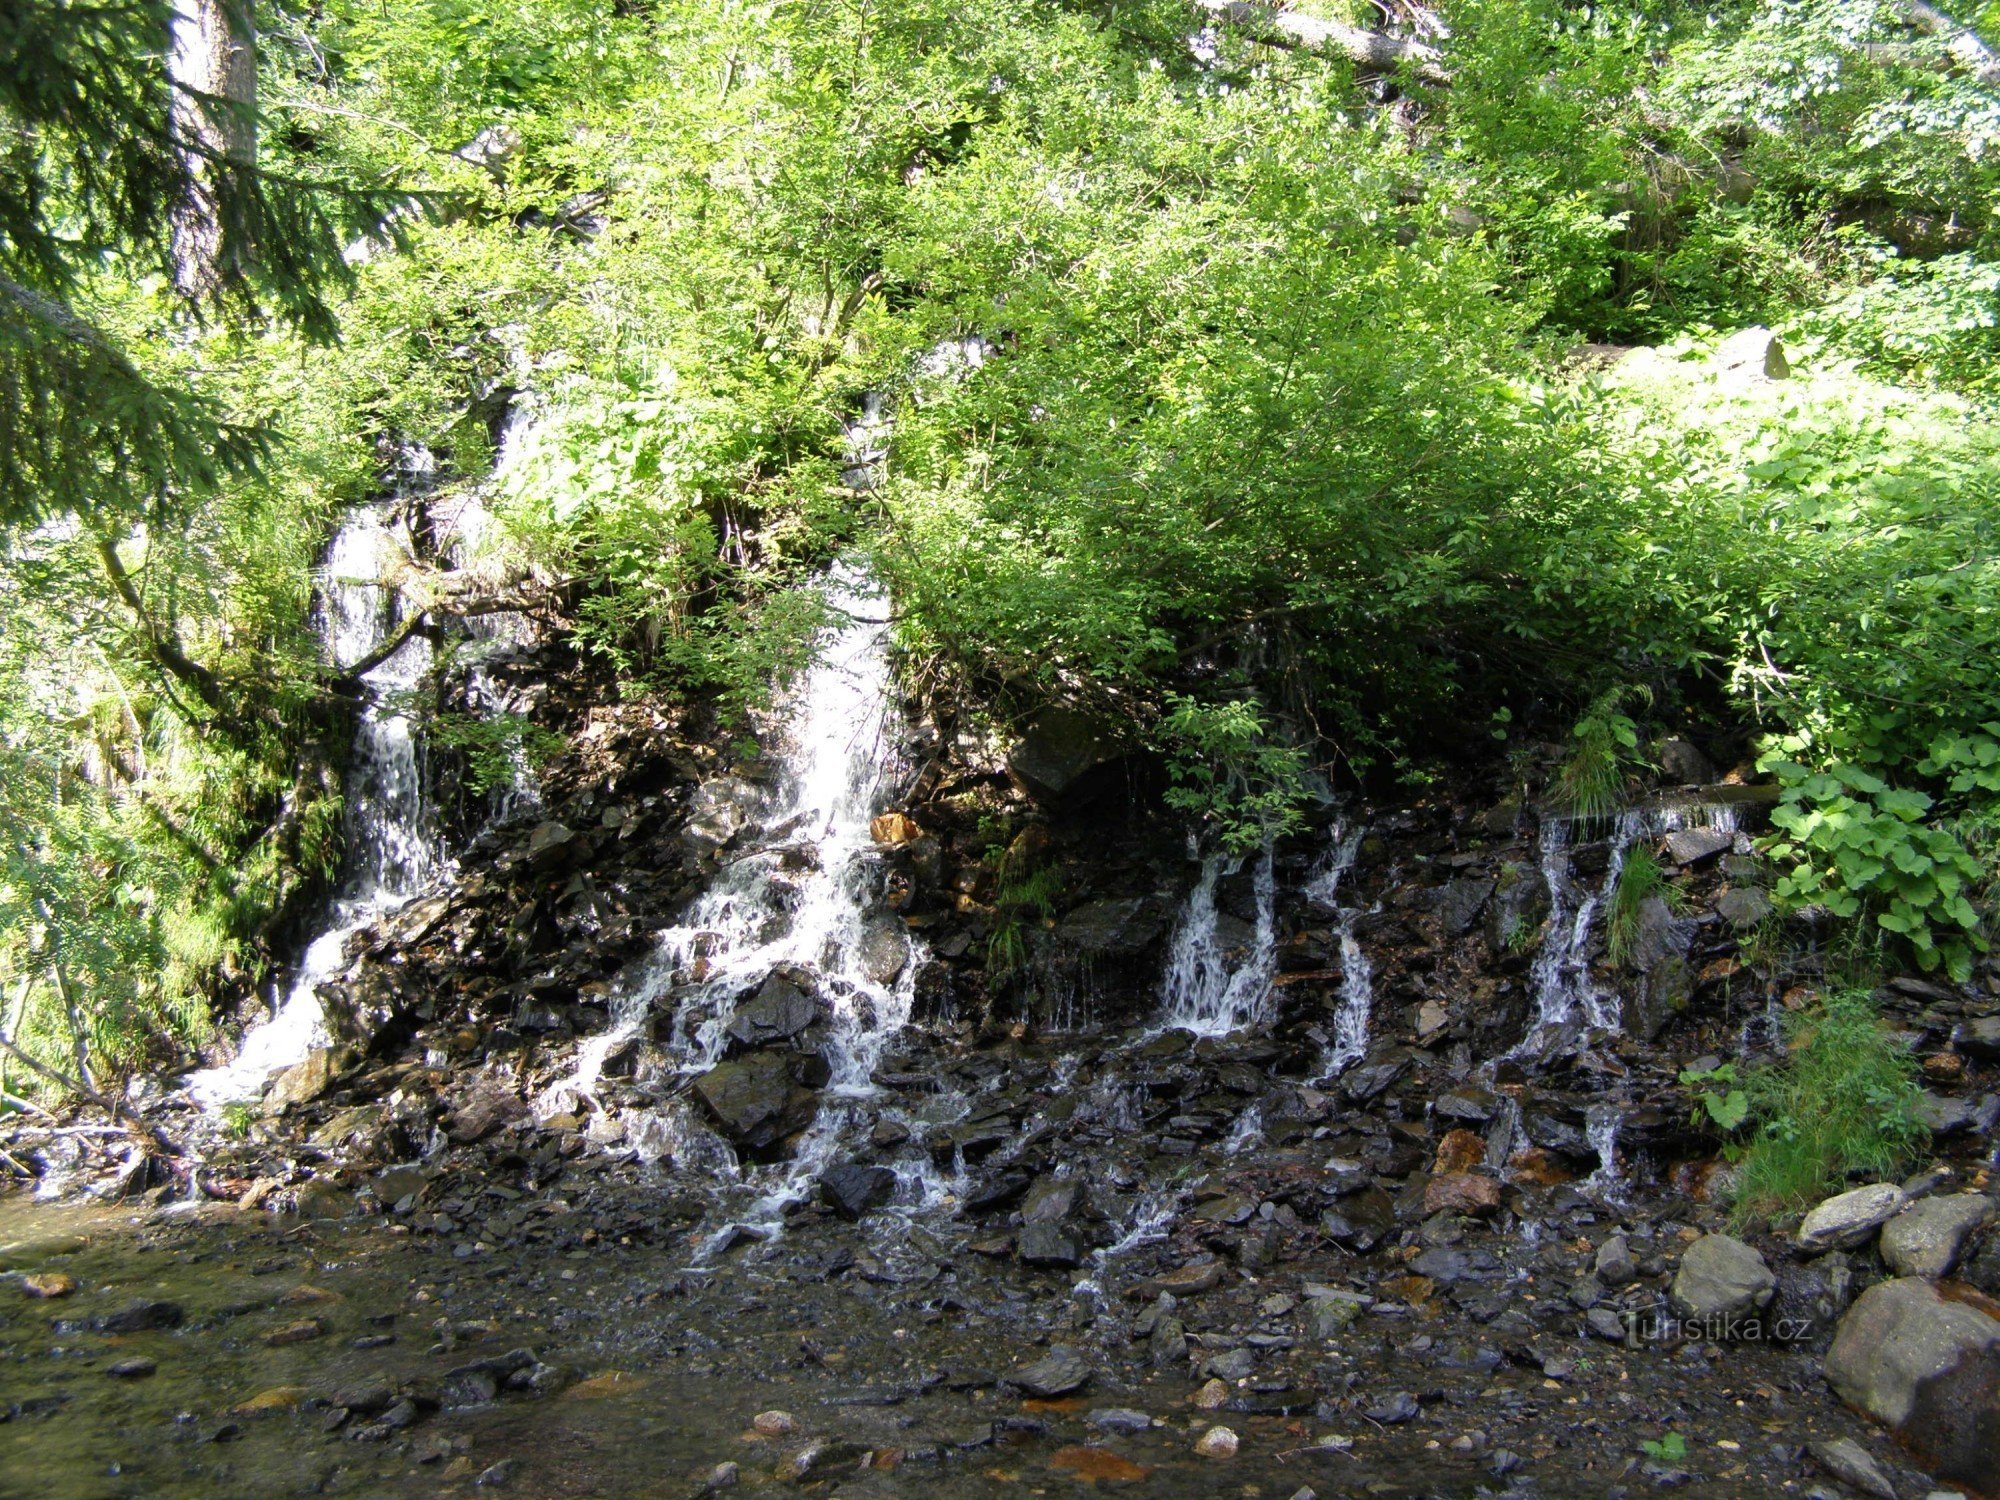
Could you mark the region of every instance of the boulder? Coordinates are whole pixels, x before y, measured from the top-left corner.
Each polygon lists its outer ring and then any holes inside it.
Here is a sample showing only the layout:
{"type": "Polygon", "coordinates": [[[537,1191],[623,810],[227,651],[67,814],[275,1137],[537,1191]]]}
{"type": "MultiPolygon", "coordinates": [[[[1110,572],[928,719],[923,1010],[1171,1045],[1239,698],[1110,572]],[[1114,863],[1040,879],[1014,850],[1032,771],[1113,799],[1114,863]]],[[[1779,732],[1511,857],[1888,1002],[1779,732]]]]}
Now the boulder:
{"type": "Polygon", "coordinates": [[[759,1151],[767,1150],[812,1123],[818,1107],[814,1093],[796,1080],[788,1058],[782,1053],[765,1051],[726,1061],[699,1077],[692,1087],[722,1131],[735,1143],[759,1151]]]}
{"type": "Polygon", "coordinates": [[[1715,912],[1739,932],[1757,926],[1772,912],[1772,905],[1769,897],[1762,888],[1752,885],[1732,885],[1717,898],[1714,904],[1715,912]]]}
{"type": "Polygon", "coordinates": [[[1995,1205],[1984,1194],[1968,1193],[1927,1198],[1914,1203],[1883,1226],[1879,1248],[1884,1260],[1898,1275],[1920,1277],[1932,1280],[1948,1275],[1957,1263],[1968,1237],[1992,1218],[1995,1205]]]}
{"type": "Polygon", "coordinates": [[[1904,1208],[1908,1196],[1895,1184],[1881,1183],[1858,1188],[1826,1199],[1805,1216],[1797,1232],[1797,1243],[1807,1251],[1855,1248],[1869,1241],[1880,1227],[1904,1208]]]}
{"type": "Polygon", "coordinates": [[[1424,1190],[1424,1209],[1426,1214],[1445,1213],[1485,1216],[1497,1212],[1503,1203],[1503,1187],[1496,1179],[1470,1172],[1455,1172],[1433,1177],[1424,1190]]]}
{"type": "Polygon", "coordinates": [[[1098,719],[1070,708],[1055,705],[1037,713],[1008,755],[1008,770],[1024,790],[1041,802],[1055,804],[1082,799],[1091,789],[1092,773],[1117,761],[1123,754],[1098,719]]]}
{"type": "Polygon", "coordinates": [[[1900,1278],[1870,1287],[1843,1318],[1823,1367],[1828,1382],[1846,1403],[1895,1429],[1898,1437],[1937,1477],[1985,1491],[1991,1488],[1994,1456],[2000,1452],[2000,1320],[1988,1313],[1993,1305],[1969,1290],[1950,1297],[1920,1278],[1900,1278]]]}
{"type": "Polygon", "coordinates": [[[1018,1255],[1025,1264],[1048,1268],[1072,1268],[1082,1265],[1085,1253],[1058,1222],[1032,1222],[1024,1225],[1018,1236],[1018,1255]]]}
{"type": "Polygon", "coordinates": [[[1699,785],[1714,781],[1717,769],[1706,755],[1691,741],[1683,737],[1675,736],[1662,741],[1655,752],[1655,759],[1664,781],[1676,785],[1699,785]]]}
{"type": "Polygon", "coordinates": [[[842,1218],[850,1221],[857,1220],[867,1211],[887,1203],[893,1196],[898,1180],[895,1171],[883,1166],[848,1163],[830,1168],[820,1176],[818,1187],[822,1200],[842,1218]]]}
{"type": "Polygon", "coordinates": [[[1654,1039],[1667,1023],[1686,1005],[1693,988],[1694,974],[1688,957],[1693,927],[1678,918],[1663,898],[1654,894],[1639,904],[1627,962],[1639,978],[1622,1011],[1625,1031],[1647,1041],[1654,1039]]]}
{"type": "Polygon", "coordinates": [[[1496,887],[1496,879],[1465,876],[1453,879],[1437,890],[1433,898],[1443,934],[1447,939],[1455,939],[1470,931],[1479,918],[1496,887]]]}
{"type": "Polygon", "coordinates": [[[1732,847],[1735,835],[1731,832],[1718,829],[1693,828],[1675,831],[1666,838],[1666,849],[1668,856],[1674,863],[1684,865],[1696,863],[1714,856],[1732,847]]]}
{"type": "Polygon", "coordinates": [[[1696,1241],[1684,1254],[1672,1288],[1673,1302],[1686,1319],[1701,1325],[1704,1337],[1731,1337],[1737,1324],[1753,1320],[1774,1298],[1777,1278],[1754,1248],[1733,1237],[1712,1233],[1696,1241]]]}
{"type": "Polygon", "coordinates": [[[1712,357],[1712,365],[1719,380],[1726,386],[1742,387],[1789,379],[1790,365],[1780,342],[1767,327],[1751,327],[1730,335],[1718,344],[1712,357]]]}
{"type": "Polygon", "coordinates": [[[752,998],[738,1006],[725,1029],[732,1041],[744,1048],[758,1048],[791,1040],[804,1032],[822,1017],[822,1011],[819,1001],[787,975],[775,972],[768,976],[752,998]]]}
{"type": "Polygon", "coordinates": [[[878,844],[895,847],[913,843],[924,836],[922,828],[908,815],[901,812],[888,812],[872,818],[870,826],[871,838],[878,844]]]}
{"type": "Polygon", "coordinates": [[[892,984],[902,972],[909,959],[909,944],[901,924],[892,917],[871,920],[864,928],[856,948],[856,960],[864,976],[872,983],[884,986],[892,984]]]}
{"type": "Polygon", "coordinates": [[[272,1081],[264,1101],[264,1109],[276,1114],[289,1106],[309,1103],[327,1091],[345,1070],[351,1060],[343,1048],[314,1048],[298,1063],[283,1070],[272,1081]]]}
{"type": "Polygon", "coordinates": [[[1953,1041],[1959,1051],[1981,1060],[2000,1060],[2000,1016],[1986,1016],[1964,1022],[1954,1030],[1953,1041]]]}
{"type": "Polygon", "coordinates": [[[548,873],[565,867],[587,850],[587,845],[576,832],[560,822],[546,821],[537,825],[530,834],[525,851],[529,868],[539,873],[548,873]]]}
{"type": "Polygon", "coordinates": [[[1091,1380],[1093,1372],[1085,1357],[1070,1346],[1053,1346],[1043,1358],[1013,1371],[1003,1378],[1002,1383],[1016,1388],[1029,1397],[1047,1399],[1064,1396],[1080,1389],[1091,1380]]]}
{"type": "Polygon", "coordinates": [[[1854,1439],[1843,1438],[1830,1441],[1816,1441],[1807,1446],[1820,1467],[1837,1480],[1879,1500],[1898,1500],[1898,1493],[1891,1479],[1878,1463],[1854,1439]]]}

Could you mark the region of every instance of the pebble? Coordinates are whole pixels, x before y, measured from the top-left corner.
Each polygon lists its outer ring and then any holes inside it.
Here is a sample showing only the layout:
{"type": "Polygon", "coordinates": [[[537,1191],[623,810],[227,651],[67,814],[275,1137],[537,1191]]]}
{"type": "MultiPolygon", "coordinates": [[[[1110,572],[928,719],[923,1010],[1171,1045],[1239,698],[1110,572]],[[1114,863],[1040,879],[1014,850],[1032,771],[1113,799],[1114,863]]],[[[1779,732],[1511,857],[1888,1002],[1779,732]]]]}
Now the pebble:
{"type": "Polygon", "coordinates": [[[752,1420],[751,1425],[754,1431],[763,1436],[772,1437],[788,1435],[796,1430],[796,1421],[792,1414],[779,1410],[769,1410],[757,1414],[752,1420]]]}
{"type": "Polygon", "coordinates": [[[157,1362],[150,1357],[137,1356],[118,1361],[107,1368],[106,1374],[119,1378],[140,1378],[152,1375],[157,1369],[157,1362]]]}
{"type": "Polygon", "coordinates": [[[1193,1451],[1199,1456],[1212,1459],[1223,1459],[1235,1457],[1241,1444],[1236,1433],[1228,1427],[1218,1425],[1207,1430],[1194,1444],[1193,1451]]]}
{"type": "Polygon", "coordinates": [[[74,1277],[62,1272],[56,1272],[37,1275],[27,1275],[22,1278],[23,1289],[28,1297],[40,1299],[53,1299],[67,1296],[75,1292],[78,1285],[74,1277]]]}
{"type": "Polygon", "coordinates": [[[265,1335],[264,1342],[270,1347],[282,1347],[319,1339],[327,1332],[326,1324],[318,1318],[308,1318],[283,1325],[265,1335]]]}
{"type": "Polygon", "coordinates": [[[1229,1400],[1230,1392],[1226,1383],[1219,1379],[1211,1378],[1197,1391],[1193,1398],[1193,1404],[1198,1408],[1204,1410],[1214,1410],[1219,1408],[1229,1400]]]}

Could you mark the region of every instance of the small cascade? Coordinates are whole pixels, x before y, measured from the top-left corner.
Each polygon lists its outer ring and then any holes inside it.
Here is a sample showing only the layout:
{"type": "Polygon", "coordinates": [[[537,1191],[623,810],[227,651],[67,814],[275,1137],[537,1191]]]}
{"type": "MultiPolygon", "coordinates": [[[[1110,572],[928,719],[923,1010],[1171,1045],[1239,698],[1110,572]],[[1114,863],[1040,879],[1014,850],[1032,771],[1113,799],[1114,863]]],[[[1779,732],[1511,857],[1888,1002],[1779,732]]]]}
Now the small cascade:
{"type": "Polygon", "coordinates": [[[1217,887],[1225,872],[1225,856],[1213,853],[1203,862],[1202,873],[1187,900],[1172,939],[1162,989],[1161,1029],[1184,1029],[1201,1036],[1221,1036],[1249,1027],[1261,1018],[1276,974],[1275,885],[1272,849],[1267,844],[1252,869],[1256,919],[1248,944],[1237,946],[1223,940],[1222,917],[1217,905],[1217,887]]]}
{"type": "Polygon", "coordinates": [[[1642,841],[1693,827],[1733,833],[1737,827],[1736,808],[1724,803],[1658,805],[1627,809],[1611,824],[1606,871],[1600,881],[1587,886],[1574,872],[1575,840],[1581,819],[1553,814],[1543,820],[1539,841],[1539,862],[1549,903],[1545,934],[1531,966],[1530,985],[1536,1010],[1527,1033],[1512,1055],[1539,1053],[1582,1030],[1616,1031],[1621,1023],[1618,994],[1602,985],[1592,971],[1591,952],[1598,917],[1611,901],[1631,849],[1642,841]]]}
{"type": "Polygon", "coordinates": [[[1373,966],[1357,940],[1356,925],[1364,909],[1340,901],[1340,888],[1357,855],[1366,831],[1363,827],[1348,833],[1340,823],[1334,824],[1329,855],[1304,889],[1307,899],[1335,916],[1335,932],[1340,948],[1342,970],[1340,1003],[1334,1018],[1334,1034],[1326,1046],[1313,1082],[1320,1085],[1329,1082],[1366,1055],[1373,1001],[1373,966]]]}
{"type": "Polygon", "coordinates": [[[1591,1105],[1586,1112],[1586,1140],[1598,1156],[1599,1165],[1581,1186],[1584,1191],[1607,1203],[1616,1203],[1623,1200],[1625,1177],[1618,1150],[1618,1138],[1624,1115],[1623,1107],[1614,1103],[1591,1105]]]}
{"type": "MultiPolygon", "coordinates": [[[[821,1051],[831,1071],[819,1113],[791,1160],[768,1168],[744,1167],[739,1179],[757,1195],[742,1215],[744,1224],[772,1226],[873,1112],[866,1106],[879,1092],[871,1079],[885,1049],[910,1018],[921,954],[881,897],[881,863],[869,826],[886,798],[893,755],[885,733],[890,687],[886,601],[865,571],[843,564],[830,575],[825,596],[833,622],[815,662],[786,699],[771,780],[721,803],[724,824],[742,836],[721,851],[721,869],[675,926],[661,933],[643,970],[614,1000],[613,1025],[581,1048],[576,1072],[547,1091],[539,1105],[544,1115],[593,1098],[604,1059],[616,1047],[647,1029],[655,1010],[667,1012],[669,1066],[686,1078],[722,1062],[737,1013],[772,976],[813,997],[825,1028],[821,1051]]],[[[913,1200],[949,1191],[948,1179],[915,1161],[922,1152],[914,1145],[904,1188],[913,1200]]],[[[650,1132],[679,1166],[713,1151],[712,1136],[693,1149],[682,1131],[650,1132]]],[[[914,1143],[928,1122],[912,1121],[914,1143]]]]}
{"type": "MultiPolygon", "coordinates": [[[[188,1092],[208,1112],[258,1096],[273,1074],[296,1063],[328,1039],[317,988],[343,968],[347,941],[359,928],[410,900],[437,874],[443,861],[425,769],[410,713],[409,696],[427,679],[433,650],[427,638],[413,633],[361,678],[364,690],[346,780],[344,881],[271,1019],[247,1033],[237,1057],[227,1064],[190,1075],[188,1092]]],[[[320,629],[336,665],[350,668],[378,651],[404,623],[396,579],[408,555],[396,527],[397,500],[384,500],[355,507],[328,546],[321,572],[320,629]]],[[[428,455],[418,454],[413,480],[426,476],[428,455]]]]}

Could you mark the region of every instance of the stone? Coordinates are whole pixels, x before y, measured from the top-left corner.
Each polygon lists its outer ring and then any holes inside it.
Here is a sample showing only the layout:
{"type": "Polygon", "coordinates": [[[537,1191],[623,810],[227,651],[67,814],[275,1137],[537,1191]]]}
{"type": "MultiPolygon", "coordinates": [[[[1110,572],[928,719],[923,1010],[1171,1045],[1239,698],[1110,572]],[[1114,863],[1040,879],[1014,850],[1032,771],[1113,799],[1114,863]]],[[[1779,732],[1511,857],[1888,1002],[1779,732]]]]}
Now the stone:
{"type": "Polygon", "coordinates": [[[1059,804],[1087,796],[1092,773],[1121,759],[1121,752],[1097,718],[1057,704],[1038,712],[1008,754],[1007,765],[1011,775],[1029,795],[1044,803],[1059,804]]]}
{"type": "Polygon", "coordinates": [[[1964,1193],[1925,1198],[1911,1205],[1883,1226],[1879,1248],[1883,1259],[1898,1275],[1938,1280],[1953,1271],[1969,1236],[1990,1221],[1994,1213],[1993,1201],[1981,1193],[1964,1193]]]}
{"type": "Polygon", "coordinates": [[[1624,1235],[1613,1235],[1599,1249],[1593,1263],[1593,1270],[1596,1280],[1608,1287],[1620,1287],[1628,1284],[1637,1277],[1637,1266],[1630,1252],[1629,1243],[1624,1235]]]}
{"type": "Polygon", "coordinates": [[[1637,907],[1626,962],[1639,979],[1624,1003],[1622,1018],[1626,1032],[1650,1042],[1685,1007],[1694,987],[1694,972],[1688,958],[1693,932],[1692,924],[1679,919],[1662,896],[1647,896],[1637,907]]]}
{"type": "Polygon", "coordinates": [[[1733,1324],[1755,1317],[1775,1296],[1776,1277],[1755,1249],[1731,1236],[1711,1233],[1694,1242],[1684,1253],[1671,1290],[1674,1303],[1686,1318],[1703,1326],[1705,1337],[1731,1337],[1733,1324]]]}
{"type": "Polygon", "coordinates": [[[1426,1186],[1423,1201],[1425,1214],[1448,1213],[1484,1216],[1497,1212],[1503,1204],[1503,1187],[1496,1179],[1469,1172],[1456,1172],[1433,1177],[1426,1186]]]}
{"type": "Polygon", "coordinates": [[[496,1082],[488,1081],[478,1086],[446,1121],[446,1135],[458,1144],[470,1144],[486,1138],[514,1121],[524,1118],[530,1113],[529,1106],[509,1089],[496,1082]]]}
{"type": "Polygon", "coordinates": [[[61,1272],[25,1275],[22,1279],[22,1288],[27,1297],[39,1299],[56,1299],[73,1294],[77,1289],[78,1284],[74,1276],[61,1272]]]}
{"type": "Polygon", "coordinates": [[[1047,1268],[1072,1268],[1081,1265],[1085,1259],[1084,1252],[1059,1224],[1047,1222],[1035,1222],[1024,1225],[1017,1239],[1018,1257],[1026,1264],[1047,1268]]]}
{"type": "Polygon", "coordinates": [[[774,1409],[759,1413],[752,1419],[751,1427],[757,1434],[768,1437],[787,1436],[796,1430],[797,1422],[791,1413],[774,1409]]]}
{"type": "Polygon", "coordinates": [[[876,843],[887,846],[896,847],[915,842],[924,836],[923,830],[914,819],[902,812],[889,812],[874,817],[870,824],[870,836],[876,843]]]}
{"type": "Polygon", "coordinates": [[[867,923],[856,946],[856,961],[864,976],[873,983],[886,987],[892,985],[903,970],[909,959],[909,944],[902,926],[893,917],[876,919],[867,923]]]}
{"type": "Polygon", "coordinates": [[[1679,735],[1665,739],[1658,745],[1654,756],[1664,783],[1682,786],[1705,785],[1716,780],[1715,764],[1691,741],[1679,735]]]}
{"type": "Polygon", "coordinates": [[[1902,1210],[1908,1196],[1895,1184],[1881,1183],[1858,1188],[1826,1199],[1807,1214],[1796,1234],[1797,1244],[1809,1251],[1855,1248],[1867,1242],[1883,1224],[1902,1210]]]}
{"type": "Polygon", "coordinates": [[[1894,1483],[1871,1455],[1850,1437],[1835,1440],[1810,1442],[1807,1446],[1814,1460],[1833,1478],[1880,1500],[1899,1500],[1894,1483]]]}
{"type": "Polygon", "coordinates": [[[817,1111],[815,1095],[795,1080],[787,1056],[766,1050],[724,1062],[696,1079],[692,1089],[719,1126],[732,1141],[755,1150],[767,1150],[788,1136],[810,1125],[817,1111]]]}
{"type": "Polygon", "coordinates": [[[1718,377],[1726,386],[1748,386],[1789,379],[1791,373],[1789,362],[1780,342],[1767,327],[1751,327],[1730,335],[1718,344],[1712,357],[1712,365],[1718,377]]]}
{"type": "Polygon", "coordinates": [[[1206,1375],[1225,1382],[1239,1382],[1247,1379],[1256,1369],[1256,1352],[1245,1345],[1219,1352],[1207,1359],[1197,1373],[1206,1375]]]}
{"type": "Polygon", "coordinates": [[[1135,1291],[1139,1295],[1157,1296],[1163,1293],[1179,1297],[1194,1295],[1211,1290],[1220,1283],[1224,1268],[1220,1261],[1211,1260],[1182,1266],[1142,1283],[1135,1291]]]}
{"type": "Polygon", "coordinates": [[[1343,1077],[1340,1086],[1344,1094],[1355,1104],[1369,1104],[1393,1086],[1411,1064],[1409,1055],[1399,1049],[1387,1049],[1371,1054],[1366,1060],[1343,1077]]]}
{"type": "Polygon", "coordinates": [[[1147,1412],[1129,1408],[1098,1408],[1087,1413],[1085,1420],[1087,1424],[1101,1431],[1123,1434],[1136,1434],[1150,1430],[1153,1419],[1147,1412]]]}
{"type": "Polygon", "coordinates": [[[118,1361],[107,1368],[106,1373],[114,1378],[131,1379],[149,1377],[157,1371],[157,1362],[149,1357],[135,1356],[118,1361]]]}
{"type": "Polygon", "coordinates": [[[273,1347],[283,1347],[316,1340],[323,1337],[328,1330],[325,1320],[317,1318],[308,1318],[284,1324],[266,1334],[263,1341],[267,1345],[273,1347]]]}
{"type": "Polygon", "coordinates": [[[1217,1425],[1206,1430],[1193,1446],[1193,1452],[1199,1457],[1221,1460],[1235,1457],[1240,1450],[1240,1440],[1235,1432],[1226,1426],[1217,1425]]]}
{"type": "Polygon", "coordinates": [[[1497,885],[1493,878],[1462,876],[1449,881],[1436,892],[1433,898],[1443,935],[1448,939],[1460,938],[1475,925],[1497,885]]]}
{"type": "Polygon", "coordinates": [[[480,1472],[474,1481],[475,1487],[494,1488],[508,1485],[521,1469],[520,1459],[508,1458],[493,1463],[480,1472]]]}
{"type": "Polygon", "coordinates": [[[1192,1404],[1199,1410],[1218,1410],[1230,1400],[1230,1390],[1228,1384],[1219,1378],[1208,1378],[1191,1399],[1192,1404]]]}
{"type": "Polygon", "coordinates": [[[1079,1480],[1087,1482],[1099,1480],[1115,1483],[1135,1482],[1147,1478],[1152,1472],[1151,1468],[1134,1462],[1107,1449],[1088,1445],[1069,1445],[1059,1449],[1049,1457],[1048,1464],[1053,1469],[1069,1473],[1079,1480]]]}
{"type": "Polygon", "coordinates": [[[101,1332],[123,1334],[180,1327],[184,1319],[184,1310],[178,1303],[157,1299],[141,1299],[129,1303],[121,1309],[97,1319],[93,1325],[101,1332]]]}
{"type": "Polygon", "coordinates": [[[1029,1397],[1047,1399],[1067,1395],[1082,1388],[1092,1379],[1093,1371],[1084,1356],[1069,1346],[1053,1346],[1043,1358],[1013,1371],[1003,1379],[1003,1383],[1017,1388],[1029,1397]]]}
{"type": "Polygon", "coordinates": [[[1484,1163],[1486,1152],[1486,1143],[1479,1134],[1468,1129],[1458,1128],[1450,1131],[1441,1139],[1432,1167],[1433,1172],[1445,1175],[1465,1172],[1484,1163]]]}
{"type": "Polygon", "coordinates": [[[763,1047],[790,1040],[805,1032],[822,1017],[822,1009],[816,998],[783,974],[774,973],[767,977],[753,997],[738,1006],[725,1029],[732,1041],[745,1048],[763,1047]]]}
{"type": "Polygon", "coordinates": [[[1735,835],[1728,831],[1706,828],[1691,828],[1675,831],[1667,836],[1665,844],[1668,857],[1673,863],[1683,865],[1694,864],[1713,857],[1733,847],[1735,835]]]}
{"type": "Polygon", "coordinates": [[[1144,897],[1090,901],[1070,911],[1058,922],[1053,935],[1062,947],[1076,951],[1126,957],[1148,953],[1154,949],[1166,928],[1166,913],[1158,902],[1144,897]]]}
{"type": "Polygon", "coordinates": [[[1420,1405],[1415,1396],[1406,1391],[1396,1391],[1382,1398],[1364,1410],[1364,1414],[1369,1420],[1387,1425],[1396,1425],[1414,1420],[1420,1413],[1420,1405]]]}
{"type": "Polygon", "coordinates": [[[1750,885],[1732,885],[1715,900],[1714,909],[1730,926],[1739,931],[1757,927],[1773,910],[1769,896],[1761,887],[1750,885]]]}
{"type": "Polygon", "coordinates": [[[1898,1437],[1935,1476],[1982,1490],[1990,1486],[1994,1453],[2000,1450],[2000,1322],[1986,1310],[1994,1306],[1973,1292],[1950,1298],[1921,1278],[1900,1278],[1869,1287],[1842,1319],[1824,1363],[1825,1378],[1844,1402],[1895,1429],[1898,1437]]]}
{"type": "Polygon", "coordinates": [[[531,831],[526,847],[526,856],[530,868],[538,873],[547,873],[565,866],[581,852],[579,847],[580,836],[566,825],[555,821],[543,821],[531,831]]]}
{"type": "Polygon", "coordinates": [[[1989,1061],[2000,1060],[2000,1015],[1975,1018],[1960,1024],[1954,1029],[1953,1041],[1958,1050],[1977,1059],[1989,1061]]]}
{"type": "Polygon", "coordinates": [[[801,1485],[824,1477],[834,1469],[857,1463],[868,1450],[858,1443],[844,1440],[820,1439],[811,1442],[786,1457],[776,1468],[773,1475],[781,1482],[801,1485]]]}
{"type": "Polygon", "coordinates": [[[889,1167],[848,1163],[830,1168],[820,1176],[818,1185],[821,1199],[843,1219],[853,1221],[869,1210],[889,1203],[898,1182],[897,1174],[889,1167]]]}
{"type": "Polygon", "coordinates": [[[1036,1180],[1024,1198],[1021,1211],[1023,1222],[1029,1224],[1057,1223],[1069,1218],[1076,1202],[1077,1190],[1075,1179],[1042,1177],[1036,1180]]]}
{"type": "Polygon", "coordinates": [[[346,1217],[354,1211],[355,1204],[352,1196],[336,1184],[323,1178],[315,1178],[298,1186],[292,1193],[292,1211],[302,1219],[313,1220],[332,1220],[346,1217]]]}
{"type": "Polygon", "coordinates": [[[283,1070],[273,1079],[265,1096],[263,1107],[273,1114],[292,1106],[308,1103],[318,1098],[330,1088],[344,1070],[346,1055],[343,1049],[327,1047],[313,1049],[299,1062],[283,1070]]]}

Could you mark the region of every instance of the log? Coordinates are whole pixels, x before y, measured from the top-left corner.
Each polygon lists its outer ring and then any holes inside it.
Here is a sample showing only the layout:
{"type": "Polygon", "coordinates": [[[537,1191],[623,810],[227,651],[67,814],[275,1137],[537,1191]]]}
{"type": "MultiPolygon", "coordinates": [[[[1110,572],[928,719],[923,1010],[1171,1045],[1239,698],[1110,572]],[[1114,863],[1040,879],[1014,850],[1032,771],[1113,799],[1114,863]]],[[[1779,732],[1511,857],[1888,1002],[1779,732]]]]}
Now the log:
{"type": "Polygon", "coordinates": [[[1343,55],[1360,65],[1390,71],[1407,66],[1427,82],[1442,84],[1450,82],[1440,52],[1427,44],[1313,16],[1302,15],[1246,0],[1195,0],[1201,9],[1266,45],[1316,52],[1330,52],[1343,55]]]}

